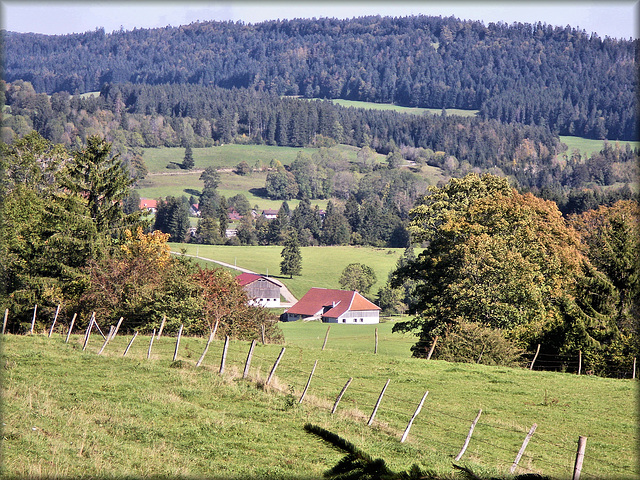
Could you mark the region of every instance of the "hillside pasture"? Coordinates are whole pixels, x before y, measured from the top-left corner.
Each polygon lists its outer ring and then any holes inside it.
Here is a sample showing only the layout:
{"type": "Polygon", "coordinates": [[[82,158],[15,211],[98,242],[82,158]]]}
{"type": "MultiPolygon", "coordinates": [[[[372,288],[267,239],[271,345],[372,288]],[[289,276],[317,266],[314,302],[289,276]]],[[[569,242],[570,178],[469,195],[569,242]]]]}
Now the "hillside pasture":
{"type": "MultiPolygon", "coordinates": [[[[603,148],[604,144],[604,140],[596,140],[573,136],[560,136],[560,141],[567,146],[566,154],[570,155],[573,150],[576,149],[581,153],[583,157],[588,157],[595,153],[600,152],[603,148]]],[[[618,142],[623,148],[626,144],[630,144],[632,148],[640,148],[640,142],[639,142],[608,140],[610,144],[614,145],[618,142]]]]}
{"type": "Polygon", "coordinates": [[[455,478],[451,464],[480,408],[483,412],[464,456],[459,462],[485,477],[506,475],[530,426],[538,424],[516,473],[537,473],[570,479],[579,435],[588,436],[583,478],[622,479],[638,478],[638,418],[635,381],[416,359],[408,357],[412,336],[391,333],[392,322],[374,326],[332,325],[325,350],[321,349],[327,325],[318,322],[282,324],[285,345],[256,345],[247,380],[241,378],[249,347],[248,341],[230,340],[224,372],[219,374],[224,340],[215,338],[200,368],[194,367],[206,343],[204,338],[182,338],[175,364],[172,360],[176,343],[175,332],[168,332],[154,341],[150,359],[146,359],[151,337],[139,335],[124,358],[123,353],[132,335],[123,331],[98,355],[104,340],[95,332],[82,352],[83,335],[72,335],[69,345],[64,343],[64,326],[49,339],[43,332],[28,336],[6,335],[3,339],[3,478],[113,478],[168,477],[226,479],[318,479],[344,455],[303,431],[303,424],[310,422],[334,432],[376,458],[384,458],[391,469],[400,472],[415,464],[441,478],[455,478]],[[399,440],[425,391],[429,394],[404,444],[399,440]],[[386,380],[391,379],[372,426],[366,424],[386,380]],[[264,384],[282,347],[286,349],[270,386],[264,384]],[[337,395],[349,377],[353,379],[334,414],[330,414],[337,395]],[[318,365],[303,403],[298,403],[316,359],[318,365]],[[375,327],[379,332],[378,354],[373,353],[375,327]]]}
{"type": "Polygon", "coordinates": [[[373,295],[386,283],[388,275],[395,267],[397,261],[404,251],[402,249],[343,246],[321,247],[301,247],[302,261],[302,275],[291,278],[280,276],[280,267],[282,246],[247,246],[199,245],[170,243],[171,250],[178,253],[184,249],[186,254],[220,261],[251,270],[257,273],[276,277],[286,284],[290,291],[299,299],[312,287],[329,288],[338,289],[340,276],[345,267],[351,263],[360,263],[370,266],[375,272],[377,280],[369,293],[373,295]]]}
{"type": "MultiPolygon", "coordinates": [[[[292,147],[260,145],[226,144],[219,146],[192,149],[196,169],[202,170],[208,167],[223,168],[233,168],[242,161],[246,161],[252,168],[261,166],[268,167],[272,160],[277,160],[284,165],[288,165],[294,161],[299,152],[303,152],[310,156],[317,152],[318,148],[306,147],[292,147]]],[[[150,173],[166,172],[171,170],[166,168],[169,163],[182,163],[186,149],[179,147],[163,147],[161,148],[143,148],[143,158],[150,173]]],[[[359,148],[348,145],[338,145],[334,147],[350,161],[355,161],[359,148]]],[[[379,159],[383,159],[384,155],[378,155],[379,159]]]]}
{"type": "MultiPolygon", "coordinates": [[[[331,100],[326,100],[335,104],[347,107],[359,108],[375,110],[392,111],[409,114],[420,115],[428,114],[433,115],[441,115],[442,109],[434,108],[408,107],[391,104],[369,102],[349,100],[339,99],[333,99],[331,100]]],[[[447,108],[446,111],[447,115],[452,115],[468,117],[474,117],[478,115],[478,110],[467,110],[463,109],[447,108]]]]}

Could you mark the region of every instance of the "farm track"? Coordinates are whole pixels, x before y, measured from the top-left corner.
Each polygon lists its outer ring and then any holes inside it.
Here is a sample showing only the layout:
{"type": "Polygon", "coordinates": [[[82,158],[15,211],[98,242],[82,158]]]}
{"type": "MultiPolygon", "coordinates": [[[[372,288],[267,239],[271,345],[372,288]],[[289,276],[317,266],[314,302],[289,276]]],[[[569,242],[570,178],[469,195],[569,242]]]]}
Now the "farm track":
{"type": "MultiPolygon", "coordinates": [[[[285,298],[286,302],[281,302],[280,307],[284,308],[288,308],[292,306],[298,301],[295,296],[291,293],[284,283],[273,277],[269,277],[269,279],[280,286],[281,290],[281,295],[285,298]]],[[[246,273],[259,274],[253,271],[224,262],[217,260],[196,255],[184,254],[184,256],[190,257],[212,262],[228,268],[237,270],[246,273]]],[[[174,252],[170,252],[178,255],[182,255],[182,254],[174,252]]]]}

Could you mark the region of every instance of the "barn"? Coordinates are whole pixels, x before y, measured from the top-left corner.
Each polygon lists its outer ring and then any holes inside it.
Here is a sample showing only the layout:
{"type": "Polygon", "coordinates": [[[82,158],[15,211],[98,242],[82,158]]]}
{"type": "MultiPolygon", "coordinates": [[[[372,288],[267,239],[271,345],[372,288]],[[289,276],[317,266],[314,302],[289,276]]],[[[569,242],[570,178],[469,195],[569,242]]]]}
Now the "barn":
{"type": "Polygon", "coordinates": [[[280,286],[269,278],[261,275],[250,273],[243,273],[235,278],[241,286],[243,286],[250,300],[250,304],[272,308],[276,308],[280,307],[280,286]]]}
{"type": "Polygon", "coordinates": [[[302,319],[319,319],[323,322],[328,323],[355,324],[378,324],[380,308],[365,298],[356,291],[352,291],[317,288],[312,288],[295,304],[280,317],[284,321],[294,321],[302,319]]]}

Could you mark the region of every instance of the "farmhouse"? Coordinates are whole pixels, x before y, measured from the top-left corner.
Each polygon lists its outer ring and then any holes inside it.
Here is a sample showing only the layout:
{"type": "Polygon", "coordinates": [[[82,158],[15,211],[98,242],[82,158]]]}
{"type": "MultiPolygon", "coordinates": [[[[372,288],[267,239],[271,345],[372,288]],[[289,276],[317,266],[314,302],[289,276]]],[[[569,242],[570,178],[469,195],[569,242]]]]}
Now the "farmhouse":
{"type": "Polygon", "coordinates": [[[317,288],[312,288],[295,304],[280,317],[284,321],[294,321],[305,318],[318,318],[327,323],[360,324],[379,324],[379,314],[380,308],[355,291],[340,290],[317,288]]]}
{"type": "Polygon", "coordinates": [[[155,199],[141,198],[140,199],[140,203],[139,208],[142,210],[146,210],[150,213],[156,213],[157,209],[157,202],[155,199]]]}
{"type": "Polygon", "coordinates": [[[280,307],[280,286],[276,283],[267,277],[251,273],[243,273],[235,278],[241,286],[243,286],[249,298],[250,305],[262,306],[270,308],[276,308],[280,307]]]}

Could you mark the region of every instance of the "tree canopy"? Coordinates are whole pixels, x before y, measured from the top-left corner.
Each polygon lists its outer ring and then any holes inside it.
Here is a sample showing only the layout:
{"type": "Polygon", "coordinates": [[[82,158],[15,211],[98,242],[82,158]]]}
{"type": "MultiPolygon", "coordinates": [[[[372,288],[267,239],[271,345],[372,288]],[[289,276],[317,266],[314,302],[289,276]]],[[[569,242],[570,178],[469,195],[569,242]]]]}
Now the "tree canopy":
{"type": "Polygon", "coordinates": [[[424,348],[435,336],[457,331],[459,325],[470,322],[502,331],[520,347],[531,347],[538,343],[546,343],[547,347],[557,349],[572,347],[601,352],[619,336],[613,308],[617,299],[617,292],[607,277],[597,270],[584,253],[579,235],[565,221],[554,203],[540,199],[530,194],[521,194],[512,189],[506,180],[486,174],[481,177],[474,175],[452,180],[446,186],[433,188],[423,201],[412,210],[410,228],[414,241],[427,241],[425,250],[413,261],[397,270],[394,284],[399,285],[406,279],[416,280],[419,314],[412,320],[395,324],[394,329],[400,331],[416,331],[420,339],[414,350],[417,355],[424,354],[424,348]]]}

